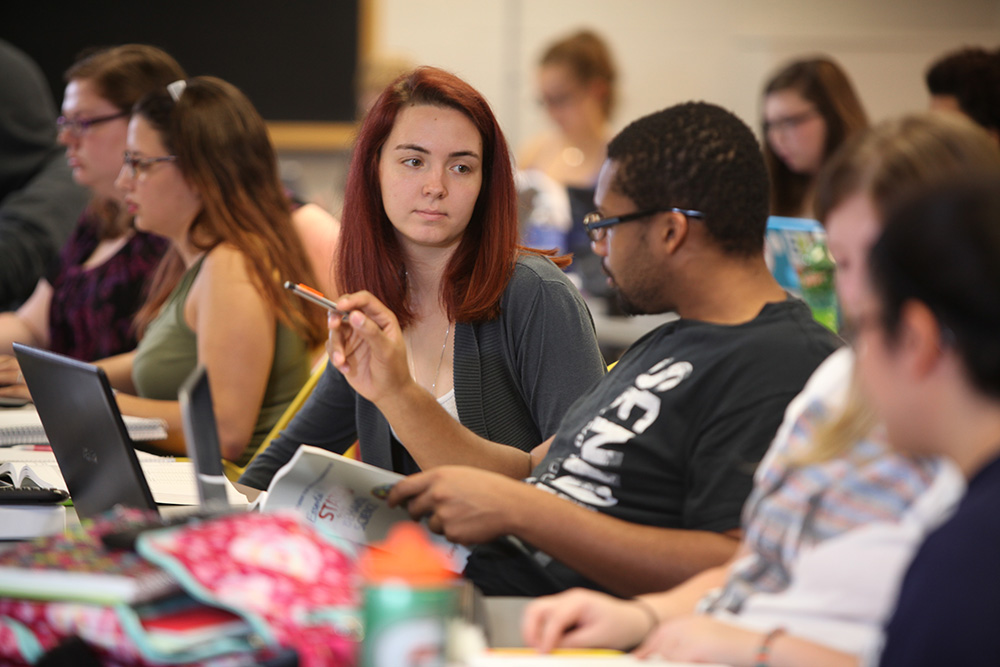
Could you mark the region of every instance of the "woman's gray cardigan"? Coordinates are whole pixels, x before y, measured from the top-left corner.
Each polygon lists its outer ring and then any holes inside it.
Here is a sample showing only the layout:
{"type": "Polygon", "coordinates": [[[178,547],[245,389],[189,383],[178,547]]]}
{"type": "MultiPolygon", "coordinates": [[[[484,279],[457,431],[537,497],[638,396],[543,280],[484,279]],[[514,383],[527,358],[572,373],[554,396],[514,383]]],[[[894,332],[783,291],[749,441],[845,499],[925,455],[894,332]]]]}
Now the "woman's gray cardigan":
{"type": "MultiPolygon", "coordinates": [[[[455,328],[453,368],[456,403],[461,423],[481,437],[528,451],[555,433],[566,409],[603,376],[606,367],[598,349],[592,318],[579,292],[562,271],[546,258],[528,253],[520,258],[501,300],[501,314],[495,319],[475,324],[459,323],[455,328]]],[[[342,454],[358,439],[362,461],[392,470],[391,432],[387,421],[375,405],[357,394],[338,371],[328,364],[312,394],[286,428],[250,465],[239,481],[256,488],[266,488],[277,469],[286,463],[303,442],[342,454]]]]}

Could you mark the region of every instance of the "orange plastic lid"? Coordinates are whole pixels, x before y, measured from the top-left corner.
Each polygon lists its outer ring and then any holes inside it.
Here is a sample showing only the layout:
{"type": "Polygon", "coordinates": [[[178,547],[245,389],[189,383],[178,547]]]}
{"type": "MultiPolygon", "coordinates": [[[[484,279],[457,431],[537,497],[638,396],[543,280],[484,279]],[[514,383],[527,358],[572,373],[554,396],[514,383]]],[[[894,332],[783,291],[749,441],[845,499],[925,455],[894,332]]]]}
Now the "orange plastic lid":
{"type": "Polygon", "coordinates": [[[431,542],[425,528],[416,523],[400,522],[391,528],[385,541],[374,544],[363,553],[359,562],[361,573],[368,582],[383,582],[394,579],[402,580],[414,586],[429,586],[450,582],[458,576],[450,568],[450,561],[447,555],[431,542]]]}

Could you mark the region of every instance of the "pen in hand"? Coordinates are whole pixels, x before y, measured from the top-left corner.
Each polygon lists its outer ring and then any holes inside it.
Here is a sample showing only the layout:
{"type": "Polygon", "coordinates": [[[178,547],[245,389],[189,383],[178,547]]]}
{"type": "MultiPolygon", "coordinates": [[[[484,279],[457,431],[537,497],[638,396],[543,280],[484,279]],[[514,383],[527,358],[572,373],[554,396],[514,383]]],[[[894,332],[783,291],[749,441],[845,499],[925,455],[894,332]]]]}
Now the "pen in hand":
{"type": "Polygon", "coordinates": [[[284,287],[300,297],[311,302],[326,308],[333,313],[339,315],[342,321],[347,321],[349,316],[349,312],[338,309],[335,303],[317,290],[301,283],[294,283],[290,281],[285,281],[284,287]]]}

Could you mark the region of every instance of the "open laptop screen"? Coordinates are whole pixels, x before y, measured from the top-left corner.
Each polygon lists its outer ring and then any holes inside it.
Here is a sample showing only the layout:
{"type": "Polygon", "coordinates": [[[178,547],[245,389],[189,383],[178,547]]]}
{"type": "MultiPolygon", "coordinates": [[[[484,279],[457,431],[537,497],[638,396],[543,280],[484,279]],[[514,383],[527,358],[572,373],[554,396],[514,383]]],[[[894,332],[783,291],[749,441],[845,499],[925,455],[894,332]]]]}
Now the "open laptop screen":
{"type": "Polygon", "coordinates": [[[93,518],[117,505],[155,511],[156,506],[123,421],[106,375],[99,367],[58,354],[15,343],[14,350],[51,447],[79,516],[86,519],[93,518]]]}
{"type": "Polygon", "coordinates": [[[187,448],[187,452],[194,465],[200,502],[203,507],[214,509],[228,507],[226,488],[227,484],[222,465],[218,434],[208,377],[205,368],[199,364],[180,387],[178,395],[182,416],[182,422],[187,448]]]}

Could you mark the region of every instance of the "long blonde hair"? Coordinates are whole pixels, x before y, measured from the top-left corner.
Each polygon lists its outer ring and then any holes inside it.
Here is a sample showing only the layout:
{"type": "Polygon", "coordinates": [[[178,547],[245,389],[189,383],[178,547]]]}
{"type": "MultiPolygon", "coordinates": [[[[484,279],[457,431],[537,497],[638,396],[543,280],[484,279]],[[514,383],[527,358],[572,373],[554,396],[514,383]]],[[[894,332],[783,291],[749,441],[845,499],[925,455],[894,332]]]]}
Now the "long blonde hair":
{"type": "MultiPolygon", "coordinates": [[[[832,157],[819,176],[816,204],[819,218],[824,221],[833,209],[855,195],[864,194],[870,198],[881,222],[893,203],[913,190],[946,180],[1000,169],[1000,152],[984,130],[958,114],[920,113],[884,121],[851,140],[832,157]]],[[[815,444],[802,463],[828,460],[844,453],[860,440],[869,435],[878,422],[876,414],[862,392],[855,376],[851,382],[843,410],[818,430],[815,444]]]]}

